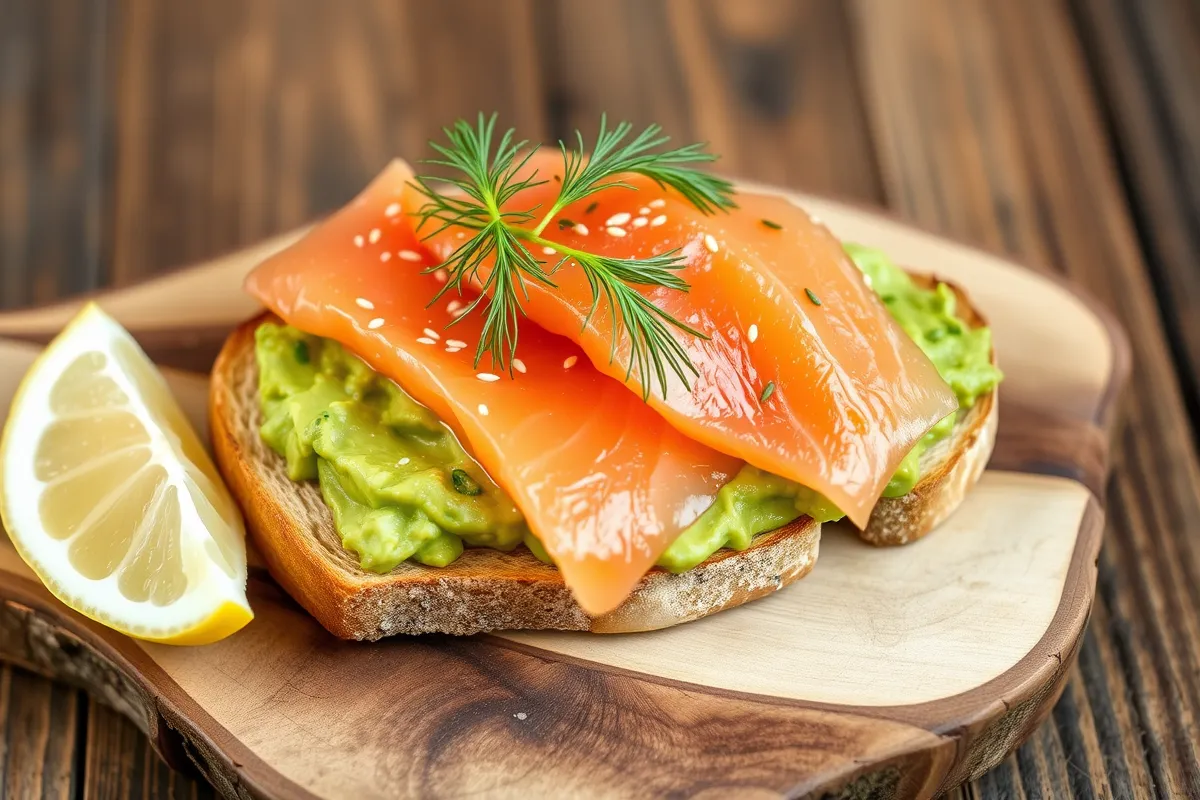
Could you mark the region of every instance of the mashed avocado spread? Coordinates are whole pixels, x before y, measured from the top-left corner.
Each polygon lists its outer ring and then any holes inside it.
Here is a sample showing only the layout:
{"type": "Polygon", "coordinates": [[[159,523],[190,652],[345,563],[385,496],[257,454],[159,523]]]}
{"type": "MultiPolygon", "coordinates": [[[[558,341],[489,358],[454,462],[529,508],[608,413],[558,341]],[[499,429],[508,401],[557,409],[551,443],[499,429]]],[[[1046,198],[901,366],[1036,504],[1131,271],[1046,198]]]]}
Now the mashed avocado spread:
{"type": "MultiPolygon", "coordinates": [[[[317,480],[345,547],[357,555],[363,568],[385,573],[409,558],[429,566],[444,566],[454,561],[466,546],[511,550],[523,543],[540,559],[550,560],[509,497],[467,453],[439,417],[334,342],[308,335],[290,327],[267,323],[257,328],[256,345],[264,441],[285,459],[291,480],[317,480]]],[[[955,294],[946,285],[924,290],[877,250],[847,244],[847,250],[898,323],[928,355],[966,409],[997,385],[1002,375],[990,363],[991,337],[988,328],[969,328],[955,313],[955,294]]],[[[660,556],[659,565],[675,573],[692,569],[721,548],[745,550],[757,534],[775,529],[805,514],[826,522],[844,515],[824,497],[811,489],[747,465],[718,492],[715,502],[660,556]]],[[[903,460],[884,493],[889,498],[908,493],[918,483],[920,453],[953,430],[954,414],[936,425],[903,460]]]]}
{"type": "Polygon", "coordinates": [[[523,542],[528,529],[515,505],[461,446],[449,429],[430,411],[333,341],[306,335],[294,328],[264,323],[256,331],[256,354],[260,372],[259,391],[264,420],[260,433],[267,444],[286,458],[289,478],[299,481],[317,479],[345,547],[358,555],[362,568],[385,573],[409,558],[430,566],[444,566],[456,560],[465,545],[511,550],[523,542]]]}

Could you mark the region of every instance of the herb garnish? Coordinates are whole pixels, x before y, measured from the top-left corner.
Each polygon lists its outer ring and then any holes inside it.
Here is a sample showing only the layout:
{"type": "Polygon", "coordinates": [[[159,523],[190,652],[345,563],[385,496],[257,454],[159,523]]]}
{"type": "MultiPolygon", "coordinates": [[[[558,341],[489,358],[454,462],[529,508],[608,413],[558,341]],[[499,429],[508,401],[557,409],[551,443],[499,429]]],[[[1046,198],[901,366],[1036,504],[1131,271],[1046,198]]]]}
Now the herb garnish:
{"type": "Polygon", "coordinates": [[[764,403],[771,397],[775,390],[775,385],[773,381],[769,381],[764,388],[760,396],[760,403],[764,403]]]}
{"type": "Polygon", "coordinates": [[[809,288],[805,288],[805,292],[808,298],[814,305],[819,306],[823,305],[818,296],[809,288]]]}
{"type": "Polygon", "coordinates": [[[456,468],[451,471],[451,478],[455,491],[466,496],[477,496],[483,493],[483,488],[464,470],[456,468]]]}
{"type": "Polygon", "coordinates": [[[588,205],[584,211],[584,215],[591,214],[599,205],[597,201],[593,201],[588,205]]]}
{"type": "MultiPolygon", "coordinates": [[[[621,337],[629,337],[630,353],[626,381],[636,370],[647,400],[653,377],[665,395],[669,368],[686,386],[697,371],[671,329],[704,338],[703,334],[653,304],[633,287],[659,286],[686,291],[689,285],[676,273],[686,265],[678,249],[645,258],[619,259],[565,246],[542,237],[544,230],[565,207],[607,188],[633,186],[621,180],[621,174],[636,173],[672,189],[705,214],[734,207],[732,184],[690,166],[715,160],[699,143],[660,151],[669,140],[655,124],[630,138],[632,126],[624,121],[609,129],[604,115],[591,154],[586,153],[582,134],[577,131],[575,148],[560,142],[565,165],[557,199],[547,207],[505,208],[518,192],[547,182],[522,172],[536,148],[521,156],[528,142],[516,140],[513,128],[495,138],[496,114],[486,119],[481,113],[475,126],[461,120],[444,132],[449,144],[430,143],[440,157],[429,162],[455,170],[460,175],[447,181],[462,192],[448,196],[433,188],[434,177],[416,177],[416,186],[428,200],[415,214],[425,223],[434,222],[432,235],[456,225],[476,232],[442,263],[450,278],[434,299],[474,281],[488,260],[492,269],[481,282],[483,293],[467,305],[463,316],[485,302],[483,331],[475,354],[476,366],[486,352],[500,368],[507,370],[516,352],[526,280],[555,288],[551,275],[563,266],[582,268],[593,294],[587,322],[605,299],[614,325],[610,359],[615,358],[621,337]],[[531,250],[550,246],[562,256],[549,272],[531,250]]],[[[575,224],[559,220],[560,229],[575,224]]]]}
{"type": "Polygon", "coordinates": [[[783,226],[776,222],[764,218],[760,220],[761,224],[768,228],[775,230],[781,230],[783,226]]]}

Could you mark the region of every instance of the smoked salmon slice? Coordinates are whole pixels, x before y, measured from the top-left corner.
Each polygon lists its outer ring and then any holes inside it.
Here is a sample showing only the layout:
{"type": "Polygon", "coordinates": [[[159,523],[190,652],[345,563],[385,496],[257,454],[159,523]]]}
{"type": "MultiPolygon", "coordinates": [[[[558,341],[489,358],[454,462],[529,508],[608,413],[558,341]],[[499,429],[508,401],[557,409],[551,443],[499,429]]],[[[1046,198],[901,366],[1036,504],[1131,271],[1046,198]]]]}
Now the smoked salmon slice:
{"type": "Polygon", "coordinates": [[[415,237],[403,195],[412,174],[403,162],[394,162],[354,201],[318,225],[299,242],[262,263],[246,281],[248,290],[288,323],[308,333],[337,340],[440,416],[522,511],[530,527],[552,557],[584,611],[600,615],[619,605],[677,535],[713,502],[718,490],[735,475],[743,463],[679,433],[637,395],[594,368],[577,344],[528,324],[522,326],[520,358],[509,376],[471,365],[482,324],[475,313],[447,329],[466,303],[452,293],[429,306],[447,276],[423,272],[437,262],[415,237]]]}
{"type": "MultiPolygon", "coordinates": [[[[822,493],[862,527],[902,458],[932,426],[958,408],[957,399],[925,355],[894,321],[833,235],[802,210],[782,198],[738,193],[733,211],[706,216],[673,191],[635,174],[620,178],[633,188],[609,188],[566,207],[541,235],[553,243],[616,258],[646,258],[678,249],[687,264],[678,274],[691,286],[687,292],[657,286],[641,289],[654,304],[709,338],[673,331],[698,371],[689,387],[671,373],[664,397],[657,384],[646,388],[629,369],[630,347],[625,339],[612,358],[613,325],[605,305],[592,314],[592,292],[583,271],[568,262],[551,276],[556,287],[525,281],[524,313],[543,328],[577,342],[598,371],[625,383],[640,399],[649,387],[648,403],[681,434],[822,493]]],[[[506,206],[507,210],[549,209],[558,196],[563,167],[562,155],[542,151],[525,165],[546,182],[517,193],[506,206]]],[[[451,226],[424,241],[443,262],[457,249],[462,231],[451,226]]],[[[406,206],[418,209],[425,199],[411,186],[404,195],[406,206]]],[[[549,271],[557,262],[555,255],[538,256],[549,271]]],[[[522,336],[519,357],[536,351],[522,336]]],[[[477,279],[485,279],[489,265],[485,264],[477,279]]]]}

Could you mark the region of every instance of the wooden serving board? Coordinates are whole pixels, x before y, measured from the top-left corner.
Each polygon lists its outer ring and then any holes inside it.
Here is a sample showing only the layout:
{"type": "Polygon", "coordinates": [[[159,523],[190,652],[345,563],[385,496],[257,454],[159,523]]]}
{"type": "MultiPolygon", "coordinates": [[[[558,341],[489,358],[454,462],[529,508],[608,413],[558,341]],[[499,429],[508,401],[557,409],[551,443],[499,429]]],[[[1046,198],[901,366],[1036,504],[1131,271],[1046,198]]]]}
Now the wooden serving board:
{"type": "MultiPolygon", "coordinates": [[[[613,636],[555,633],[391,639],[375,644],[344,643],[328,635],[276,587],[264,570],[252,566],[249,591],[257,617],[249,627],[224,642],[201,648],[175,648],[130,640],[69,612],[40,586],[7,543],[0,545],[0,657],[84,686],[134,719],[173,766],[198,769],[224,794],[241,797],[546,796],[927,796],[984,772],[1026,737],[1056,701],[1079,644],[1095,590],[1109,426],[1128,359],[1125,341],[1109,317],[1066,287],[994,256],[944,240],[877,214],[823,199],[797,197],[845,239],[881,246],[900,262],[959,282],[990,319],[1003,370],[1000,433],[992,466],[960,510],[931,537],[905,548],[876,550],[836,526],[827,526],[814,573],[796,585],[749,605],[662,632],[613,636]]],[[[100,298],[102,305],[133,330],[160,363],[204,369],[229,329],[256,309],[238,290],[245,271],[293,236],[100,298]]],[[[45,340],[79,307],[73,303],[0,316],[0,336],[45,340]]],[[[0,343],[0,409],[36,352],[33,345],[0,343]]],[[[204,426],[205,378],[198,374],[172,373],[173,385],[198,426],[204,426]]]]}

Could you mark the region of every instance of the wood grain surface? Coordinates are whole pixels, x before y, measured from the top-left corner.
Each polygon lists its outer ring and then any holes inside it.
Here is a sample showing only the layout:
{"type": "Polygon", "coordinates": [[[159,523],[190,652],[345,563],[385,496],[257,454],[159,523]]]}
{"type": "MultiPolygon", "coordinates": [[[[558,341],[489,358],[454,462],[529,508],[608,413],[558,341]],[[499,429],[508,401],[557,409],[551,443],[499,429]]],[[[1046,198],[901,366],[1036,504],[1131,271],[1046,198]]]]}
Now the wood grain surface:
{"type": "MultiPolygon", "coordinates": [[[[728,173],[884,205],[937,230],[989,246],[1083,283],[1123,320],[1132,337],[1135,371],[1109,494],[1109,528],[1099,564],[1100,588],[1089,631],[1058,706],[1028,744],[996,769],[959,791],[971,797],[1200,797],[1200,478],[1193,427],[1200,408],[1200,331],[1194,318],[1200,245],[1200,104],[1195,93],[1200,13],[1190,0],[798,0],[563,2],[460,0],[343,3],[216,0],[205,3],[158,3],[151,0],[0,0],[0,306],[16,307],[137,280],[286,230],[348,199],[390,155],[423,153],[422,142],[455,116],[493,108],[531,137],[549,139],[592,124],[602,109],[636,123],[661,122],[673,136],[711,140],[728,173]]],[[[0,783],[13,797],[208,795],[210,788],[168,771],[127,721],[82,696],[11,667],[0,669],[0,783]]]]}

